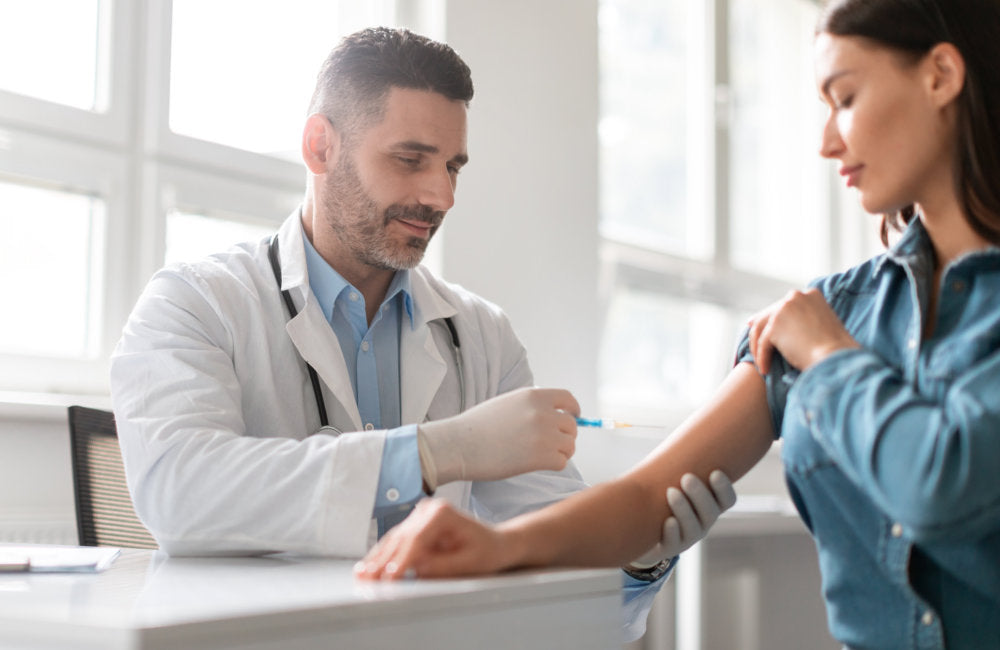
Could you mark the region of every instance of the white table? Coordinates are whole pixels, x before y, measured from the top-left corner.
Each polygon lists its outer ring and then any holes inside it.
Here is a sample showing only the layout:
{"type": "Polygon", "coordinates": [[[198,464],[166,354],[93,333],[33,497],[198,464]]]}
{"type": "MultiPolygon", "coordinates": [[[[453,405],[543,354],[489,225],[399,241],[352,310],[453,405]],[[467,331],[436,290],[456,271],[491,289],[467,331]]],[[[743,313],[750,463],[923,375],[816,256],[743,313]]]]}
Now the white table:
{"type": "Polygon", "coordinates": [[[602,649],[620,648],[620,572],[612,569],[597,569],[521,572],[480,579],[367,583],[352,578],[352,561],[278,556],[259,558],[171,558],[149,551],[125,551],[110,569],[100,574],[0,574],[0,648],[9,649],[137,650],[222,648],[300,650],[318,648],[378,649],[393,648],[546,648],[602,649]]]}

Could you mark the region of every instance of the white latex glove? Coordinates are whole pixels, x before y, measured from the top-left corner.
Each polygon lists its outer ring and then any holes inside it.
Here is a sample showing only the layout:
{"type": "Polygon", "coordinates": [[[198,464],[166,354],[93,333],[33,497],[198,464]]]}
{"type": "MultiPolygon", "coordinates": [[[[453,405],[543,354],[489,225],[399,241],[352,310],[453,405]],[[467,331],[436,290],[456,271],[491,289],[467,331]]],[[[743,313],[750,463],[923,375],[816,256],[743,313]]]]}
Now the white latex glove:
{"type": "Polygon", "coordinates": [[[709,476],[710,490],[695,474],[687,473],[681,479],[681,489],[671,487],[666,490],[666,497],[673,515],[665,520],[662,531],[661,541],[639,558],[629,564],[638,569],[651,567],[686,550],[703,538],[721,514],[736,503],[736,493],[730,480],[721,470],[715,470],[709,476]]]}
{"type": "Polygon", "coordinates": [[[576,425],[575,417],[579,412],[579,405],[571,393],[562,389],[522,388],[485,401],[453,417],[418,425],[418,443],[424,480],[431,491],[446,483],[457,480],[498,480],[535,470],[562,470],[575,451],[576,425]]]}

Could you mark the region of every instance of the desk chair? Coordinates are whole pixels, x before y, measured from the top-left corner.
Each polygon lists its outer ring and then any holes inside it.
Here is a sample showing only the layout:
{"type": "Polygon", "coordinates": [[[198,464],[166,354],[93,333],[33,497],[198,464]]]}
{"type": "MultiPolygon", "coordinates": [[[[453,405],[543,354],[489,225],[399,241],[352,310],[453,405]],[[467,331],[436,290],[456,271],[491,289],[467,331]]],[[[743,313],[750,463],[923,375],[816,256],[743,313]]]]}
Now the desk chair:
{"type": "Polygon", "coordinates": [[[84,546],[116,546],[130,548],[157,549],[158,545],[136,516],[126,482],[113,412],[77,406],[70,406],[68,411],[77,525],[80,544],[84,546]]]}

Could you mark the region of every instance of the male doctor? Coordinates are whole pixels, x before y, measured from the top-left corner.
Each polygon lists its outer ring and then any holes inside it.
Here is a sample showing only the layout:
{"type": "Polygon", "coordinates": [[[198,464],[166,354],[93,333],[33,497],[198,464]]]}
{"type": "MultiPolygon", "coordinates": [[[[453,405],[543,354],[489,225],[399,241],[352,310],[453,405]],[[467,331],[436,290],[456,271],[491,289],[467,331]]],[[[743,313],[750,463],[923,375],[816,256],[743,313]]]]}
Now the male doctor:
{"type": "MultiPolygon", "coordinates": [[[[474,91],[468,67],[451,48],[404,30],[367,29],[345,38],[322,65],[304,129],[301,152],[308,172],[302,207],[287,218],[275,237],[241,245],[197,263],[168,266],[152,277],[129,318],[111,363],[112,396],[128,482],[138,515],[165,551],[172,554],[254,554],[275,551],[359,557],[426,494],[437,494],[490,523],[554,502],[586,486],[572,463],[579,405],[568,391],[535,388],[525,351],[500,308],[436,277],[418,262],[453,202],[458,173],[467,161],[466,112],[474,91]]],[[[656,549],[627,579],[629,637],[642,633],[646,611],[674,554],[702,536],[718,512],[719,495],[705,491],[687,494],[698,513],[667,548],[656,549]]]]}

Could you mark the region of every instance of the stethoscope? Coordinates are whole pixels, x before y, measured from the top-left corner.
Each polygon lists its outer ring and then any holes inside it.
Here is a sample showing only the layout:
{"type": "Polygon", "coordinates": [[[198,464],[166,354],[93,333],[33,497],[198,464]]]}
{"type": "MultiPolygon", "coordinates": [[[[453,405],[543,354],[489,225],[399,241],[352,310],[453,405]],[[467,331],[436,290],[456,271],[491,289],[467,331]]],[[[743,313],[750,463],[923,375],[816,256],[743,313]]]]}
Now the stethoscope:
{"type": "MultiPolygon", "coordinates": [[[[442,319],[449,333],[453,354],[458,376],[460,395],[460,408],[463,412],[466,408],[466,393],[459,336],[451,316],[442,319]]],[[[281,288],[281,270],[279,258],[278,234],[274,234],[270,240],[268,255],[271,267],[285,304],[290,315],[289,320],[293,319],[298,313],[289,291],[281,288]]],[[[325,403],[318,374],[311,364],[306,362],[307,368],[315,398],[322,430],[332,431],[338,434],[342,432],[329,424],[325,403]]]]}

